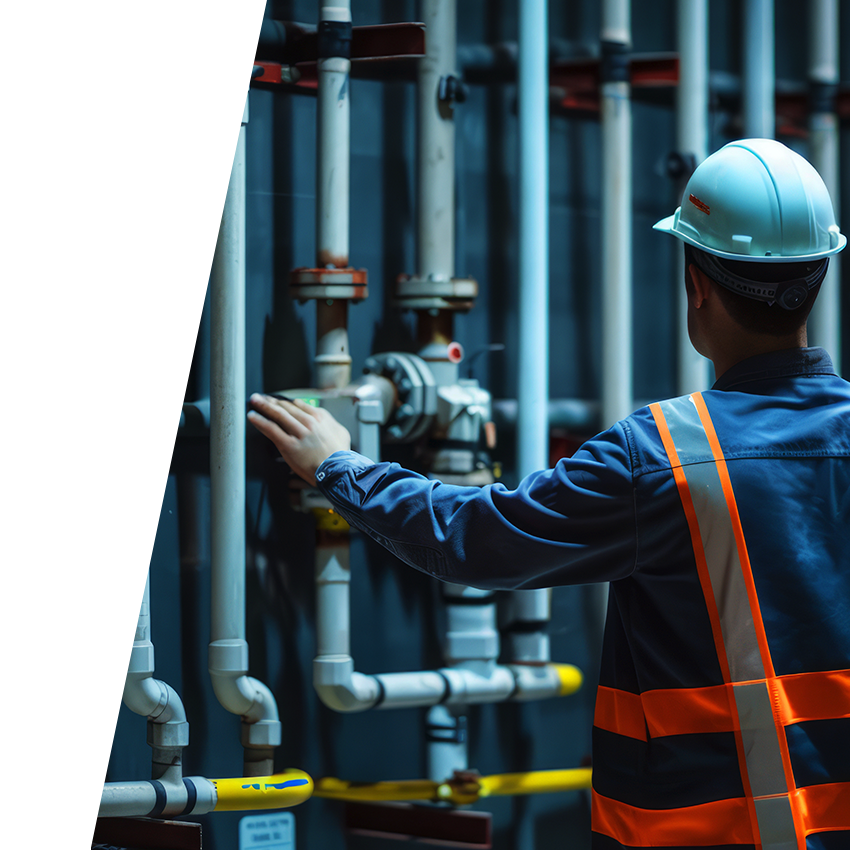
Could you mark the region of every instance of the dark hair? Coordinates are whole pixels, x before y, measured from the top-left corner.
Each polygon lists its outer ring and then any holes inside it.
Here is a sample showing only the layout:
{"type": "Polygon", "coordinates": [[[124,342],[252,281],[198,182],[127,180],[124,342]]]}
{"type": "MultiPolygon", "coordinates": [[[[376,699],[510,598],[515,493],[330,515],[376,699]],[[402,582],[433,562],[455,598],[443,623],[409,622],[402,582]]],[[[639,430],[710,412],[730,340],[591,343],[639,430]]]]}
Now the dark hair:
{"type": "MultiPolygon", "coordinates": [[[[749,332],[778,336],[784,336],[796,333],[805,324],[820,288],[820,283],[808,290],[806,297],[796,309],[784,309],[777,303],[772,304],[734,292],[720,283],[704,270],[705,263],[699,262],[699,255],[706,255],[701,250],[685,242],[685,281],[689,294],[694,290],[687,270],[692,263],[702,269],[711,282],[727,312],[736,323],[749,332]]],[[[812,274],[823,264],[823,272],[828,262],[828,257],[814,262],[772,263],[735,261],[713,257],[718,264],[733,275],[757,283],[778,283],[805,277],[812,274]]]]}

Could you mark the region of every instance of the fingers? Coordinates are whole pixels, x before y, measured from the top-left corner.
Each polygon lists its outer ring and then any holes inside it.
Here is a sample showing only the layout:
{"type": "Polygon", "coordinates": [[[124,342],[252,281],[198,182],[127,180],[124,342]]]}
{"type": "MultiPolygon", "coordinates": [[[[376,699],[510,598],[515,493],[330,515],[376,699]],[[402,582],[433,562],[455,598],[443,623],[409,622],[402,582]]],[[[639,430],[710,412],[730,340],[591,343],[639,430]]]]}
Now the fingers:
{"type": "Polygon", "coordinates": [[[266,418],[277,424],[285,432],[297,436],[301,436],[304,429],[309,429],[310,425],[309,411],[314,409],[299,400],[290,401],[256,393],[250,397],[249,402],[252,408],[260,413],[266,418]]]}
{"type": "Polygon", "coordinates": [[[282,428],[275,422],[259,413],[255,409],[248,412],[248,420],[258,431],[271,440],[274,445],[283,453],[288,447],[290,442],[293,438],[282,428]]]}

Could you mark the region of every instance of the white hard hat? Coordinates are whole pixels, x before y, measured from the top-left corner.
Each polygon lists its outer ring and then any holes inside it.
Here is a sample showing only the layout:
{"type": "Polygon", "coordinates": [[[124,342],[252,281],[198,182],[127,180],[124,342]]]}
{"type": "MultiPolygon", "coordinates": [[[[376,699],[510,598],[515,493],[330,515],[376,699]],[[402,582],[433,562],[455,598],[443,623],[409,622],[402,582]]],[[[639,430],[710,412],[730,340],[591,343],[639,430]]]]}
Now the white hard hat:
{"type": "Polygon", "coordinates": [[[656,223],[653,227],[720,258],[738,261],[769,262],[807,262],[825,258],[842,250],[848,242],[837,226],[828,190],[817,171],[801,156],[779,142],[767,139],[749,139],[732,142],[708,157],[697,167],[687,184],[681,205],[674,214],[656,223]]]}

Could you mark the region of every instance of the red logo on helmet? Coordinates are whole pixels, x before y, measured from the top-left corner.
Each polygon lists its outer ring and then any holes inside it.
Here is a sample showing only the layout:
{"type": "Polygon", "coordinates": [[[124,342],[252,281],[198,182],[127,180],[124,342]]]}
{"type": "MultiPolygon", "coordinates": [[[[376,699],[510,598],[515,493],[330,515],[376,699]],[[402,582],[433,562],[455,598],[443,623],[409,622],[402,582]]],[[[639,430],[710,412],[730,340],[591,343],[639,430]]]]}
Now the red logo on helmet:
{"type": "Polygon", "coordinates": [[[688,200],[701,211],[710,216],[710,207],[691,193],[688,200]]]}

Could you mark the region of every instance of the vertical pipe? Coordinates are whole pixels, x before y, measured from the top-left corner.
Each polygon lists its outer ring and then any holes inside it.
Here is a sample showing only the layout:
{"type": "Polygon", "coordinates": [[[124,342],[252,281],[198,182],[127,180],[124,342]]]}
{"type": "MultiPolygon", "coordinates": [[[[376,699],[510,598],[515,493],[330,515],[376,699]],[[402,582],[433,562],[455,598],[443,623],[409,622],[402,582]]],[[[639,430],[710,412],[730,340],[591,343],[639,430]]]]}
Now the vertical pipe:
{"type": "MultiPolygon", "coordinates": [[[[319,25],[319,56],[317,66],[317,113],[316,264],[318,268],[347,268],[349,264],[350,129],[350,96],[349,92],[351,19],[350,0],[322,0],[319,25]]],[[[344,387],[351,381],[351,364],[347,325],[347,303],[320,298],[317,303],[317,348],[315,360],[317,385],[321,388],[344,387]]]]}
{"type": "Polygon", "coordinates": [[[742,100],[743,114],[743,130],[745,138],[775,138],[775,88],[774,5],[773,0],[744,0],[744,50],[742,100]]]}
{"type": "MultiPolygon", "coordinates": [[[[693,157],[693,164],[698,165],[708,155],[708,84],[709,74],[708,51],[708,0],[677,0],[677,40],[679,61],[679,83],[677,91],[677,148],[680,154],[693,157]]],[[[679,253],[678,266],[680,273],[677,278],[678,310],[678,393],[684,394],[707,388],[709,381],[709,361],[693,349],[687,331],[687,296],[683,281],[683,251],[677,247],[679,253]]]]}
{"type": "Polygon", "coordinates": [[[245,639],[246,467],[245,442],[246,354],[245,340],[246,302],[245,248],[246,176],[245,137],[249,106],[246,102],[213,261],[210,285],[211,303],[210,449],[211,481],[211,639],[209,649],[209,669],[215,694],[224,708],[243,717],[242,740],[245,749],[244,776],[258,776],[273,773],[273,749],[281,743],[281,727],[273,694],[264,684],[248,676],[248,646],[245,639]]]}
{"type": "Polygon", "coordinates": [[[418,100],[419,158],[417,195],[417,272],[419,277],[436,281],[451,279],[454,273],[455,215],[455,132],[452,104],[439,96],[440,78],[456,73],[456,0],[423,0],[421,7],[422,19],[426,26],[426,55],[419,60],[417,95],[418,100]]]}
{"type": "MultiPolygon", "coordinates": [[[[351,60],[340,55],[320,56],[317,65],[317,186],[316,231],[317,267],[347,268],[349,261],[350,120],[349,76],[351,60]]],[[[351,24],[350,0],[322,0],[320,15],[320,40],[323,28],[333,33],[335,24],[351,24]]]]}
{"type": "MultiPolygon", "coordinates": [[[[601,220],[602,270],[603,285],[601,414],[603,427],[607,427],[631,413],[633,402],[632,351],[632,243],[631,222],[632,208],[631,113],[628,51],[631,45],[630,0],[604,0],[601,36],[602,63],[601,80],[602,186],[601,220]]],[[[608,604],[608,586],[603,584],[599,593],[598,606],[600,623],[605,624],[608,604]]]]}
{"type": "MultiPolygon", "coordinates": [[[[549,156],[548,5],[546,0],[521,0],[519,11],[518,95],[519,149],[519,317],[517,459],[519,478],[549,466],[549,433],[548,410],[549,384],[549,156]]],[[[538,625],[534,632],[510,631],[508,650],[512,661],[543,663],[549,661],[549,641],[544,629],[548,616],[541,618],[534,613],[541,608],[548,612],[549,589],[515,592],[511,597],[510,608],[515,620],[538,625]]]]}
{"type": "Polygon", "coordinates": [[[632,326],[631,211],[632,205],[630,88],[627,51],[630,47],[630,0],[605,0],[603,7],[602,43],[603,63],[601,95],[602,127],[602,265],[603,287],[602,422],[607,427],[630,413],[632,408],[632,326]]]}
{"type": "Polygon", "coordinates": [[[520,478],[548,465],[549,326],[548,321],[549,253],[548,227],[548,33],[546,0],[521,0],[519,12],[518,103],[519,147],[519,284],[520,290],[517,455],[520,478]]]}
{"type": "MultiPolygon", "coordinates": [[[[809,129],[811,161],[822,177],[829,191],[838,219],[840,195],[839,157],[839,129],[835,106],[835,96],[839,79],[838,55],[839,12],[837,0],[811,0],[809,7],[809,75],[811,110],[809,129]]],[[[824,347],[829,351],[837,371],[841,369],[841,341],[840,254],[831,258],[828,272],[808,321],[809,343],[824,347]]]]}
{"type": "Polygon", "coordinates": [[[212,597],[211,640],[245,640],[245,495],[245,417],[246,377],[245,315],[245,137],[248,114],[246,105],[227,193],[211,274],[211,417],[210,430],[211,452],[211,569],[212,597]]]}

